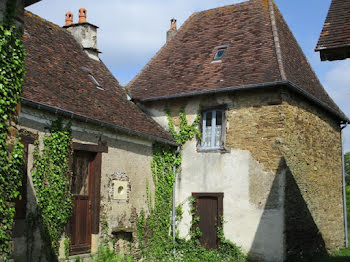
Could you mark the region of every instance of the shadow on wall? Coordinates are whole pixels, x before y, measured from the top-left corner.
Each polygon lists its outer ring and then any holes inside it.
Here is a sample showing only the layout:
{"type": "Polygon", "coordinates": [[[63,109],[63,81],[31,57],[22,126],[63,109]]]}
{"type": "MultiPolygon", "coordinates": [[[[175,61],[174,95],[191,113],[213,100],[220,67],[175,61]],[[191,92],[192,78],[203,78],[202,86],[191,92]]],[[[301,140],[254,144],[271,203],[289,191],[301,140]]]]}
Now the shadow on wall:
{"type": "MultiPolygon", "coordinates": [[[[266,218],[273,208],[282,209],[282,203],[276,205],[270,203],[276,203],[276,193],[283,191],[283,179],[285,182],[284,205],[284,252],[285,256],[284,261],[292,262],[303,261],[321,261],[315,257],[324,257],[328,258],[327,252],[323,238],[316,225],[292,173],[289,169],[283,157],[280,162],[278,171],[271,188],[262,217],[257,229],[251,249],[248,256],[248,261],[264,261],[261,253],[265,251],[263,247],[272,246],[265,241],[269,241],[269,232],[271,229],[271,225],[262,220],[264,217],[266,218]]],[[[282,258],[275,261],[282,261],[282,258]]]]}

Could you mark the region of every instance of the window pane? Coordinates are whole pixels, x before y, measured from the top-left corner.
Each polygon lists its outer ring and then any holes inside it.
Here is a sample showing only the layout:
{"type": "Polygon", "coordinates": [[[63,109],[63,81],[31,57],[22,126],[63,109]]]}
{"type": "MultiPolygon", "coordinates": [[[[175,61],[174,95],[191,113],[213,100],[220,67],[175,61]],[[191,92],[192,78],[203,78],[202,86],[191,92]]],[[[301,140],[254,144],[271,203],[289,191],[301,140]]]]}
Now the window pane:
{"type": "Polygon", "coordinates": [[[216,126],[215,135],[215,147],[220,147],[221,145],[221,138],[222,130],[222,126],[216,126]]]}
{"type": "Polygon", "coordinates": [[[221,126],[222,124],[222,111],[217,111],[216,114],[216,126],[221,126]]]}
{"type": "Polygon", "coordinates": [[[222,126],[223,111],[217,111],[216,114],[216,121],[215,138],[215,147],[220,147],[221,145],[222,126]]]}
{"type": "Polygon", "coordinates": [[[207,148],[218,148],[222,146],[222,131],[224,112],[221,110],[213,110],[211,111],[206,111],[203,115],[203,128],[202,132],[203,134],[202,147],[207,148]]]}
{"type": "Polygon", "coordinates": [[[208,126],[206,127],[211,126],[212,122],[212,113],[213,112],[209,111],[207,112],[206,113],[206,126],[208,126]]]}
{"type": "Polygon", "coordinates": [[[204,147],[211,147],[211,143],[212,127],[210,126],[206,126],[205,134],[204,147]]]}

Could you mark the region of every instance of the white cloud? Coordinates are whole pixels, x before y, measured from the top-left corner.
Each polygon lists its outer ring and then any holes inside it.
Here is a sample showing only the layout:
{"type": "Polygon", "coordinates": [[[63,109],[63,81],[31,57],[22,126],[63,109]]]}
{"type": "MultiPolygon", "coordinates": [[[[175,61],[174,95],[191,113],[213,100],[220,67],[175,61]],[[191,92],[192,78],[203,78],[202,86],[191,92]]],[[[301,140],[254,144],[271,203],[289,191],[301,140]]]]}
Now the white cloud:
{"type": "MultiPolygon", "coordinates": [[[[333,62],[333,67],[325,76],[325,86],[327,90],[331,96],[337,104],[349,118],[350,114],[350,60],[345,60],[343,61],[333,62]]],[[[345,150],[350,152],[350,126],[344,130],[345,150]]]]}

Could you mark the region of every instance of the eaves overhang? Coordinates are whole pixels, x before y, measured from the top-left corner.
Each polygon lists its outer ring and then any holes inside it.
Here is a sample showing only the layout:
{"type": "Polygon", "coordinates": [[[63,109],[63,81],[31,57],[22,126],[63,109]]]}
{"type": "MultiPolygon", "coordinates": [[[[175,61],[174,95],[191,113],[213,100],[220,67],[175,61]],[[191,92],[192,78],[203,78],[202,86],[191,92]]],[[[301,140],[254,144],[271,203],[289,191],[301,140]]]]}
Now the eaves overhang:
{"type": "Polygon", "coordinates": [[[171,95],[167,96],[153,97],[152,98],[140,99],[139,102],[144,103],[155,101],[176,99],[179,98],[186,98],[203,95],[218,94],[237,91],[246,90],[250,90],[264,87],[266,88],[270,87],[274,88],[278,88],[285,87],[301,95],[311,101],[317,104],[317,105],[333,115],[343,124],[350,123],[350,119],[336,110],[332,108],[322,101],[304,90],[297,85],[292,82],[287,80],[282,80],[284,81],[279,81],[262,83],[240,86],[223,88],[210,90],[206,90],[186,93],[176,94],[171,95]]]}
{"type": "Polygon", "coordinates": [[[348,46],[342,46],[331,48],[319,48],[315,49],[316,52],[320,52],[320,55],[321,61],[328,61],[343,60],[349,58],[350,58],[350,45],[346,45],[348,46]]]}
{"type": "Polygon", "coordinates": [[[27,7],[31,5],[41,1],[42,0],[24,0],[24,6],[27,7]]]}
{"type": "Polygon", "coordinates": [[[127,128],[123,127],[119,125],[91,118],[78,114],[68,111],[64,110],[60,108],[47,105],[30,100],[25,98],[21,98],[21,102],[25,105],[36,109],[40,109],[56,115],[59,115],[70,119],[74,119],[78,121],[89,123],[103,127],[109,128],[118,131],[131,135],[141,137],[146,139],[173,146],[179,146],[176,142],[152,135],[140,132],[127,128]]]}

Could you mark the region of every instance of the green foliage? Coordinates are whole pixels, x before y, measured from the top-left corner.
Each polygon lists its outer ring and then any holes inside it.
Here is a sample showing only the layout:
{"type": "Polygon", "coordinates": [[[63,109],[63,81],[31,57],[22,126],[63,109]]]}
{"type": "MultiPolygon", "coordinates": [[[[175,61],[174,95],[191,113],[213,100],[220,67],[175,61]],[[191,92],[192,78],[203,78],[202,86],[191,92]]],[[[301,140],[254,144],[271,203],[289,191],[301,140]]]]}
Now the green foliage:
{"type": "Polygon", "coordinates": [[[15,146],[10,155],[7,149],[7,145],[4,140],[4,136],[5,135],[1,134],[0,143],[0,155],[1,159],[0,166],[0,253],[3,257],[6,260],[12,251],[9,244],[12,238],[12,230],[14,222],[15,210],[14,203],[13,201],[17,198],[19,193],[18,189],[21,184],[22,171],[23,161],[23,146],[19,141],[15,146]]]}
{"type": "Polygon", "coordinates": [[[94,255],[92,257],[92,261],[95,262],[131,262],[133,261],[132,257],[128,256],[124,256],[123,254],[115,254],[114,250],[110,248],[108,244],[103,244],[99,246],[98,252],[94,255]]]}
{"type": "Polygon", "coordinates": [[[176,148],[159,144],[155,144],[153,147],[153,158],[151,166],[155,187],[154,202],[154,207],[150,210],[150,214],[148,220],[148,231],[147,238],[145,241],[148,245],[144,245],[141,240],[140,247],[144,247],[148,250],[141,250],[148,260],[158,261],[171,255],[173,244],[169,232],[171,224],[171,218],[170,214],[172,206],[172,190],[175,177],[173,170],[174,165],[178,167],[181,162],[181,157],[176,152],[176,148]]]}
{"type": "Polygon", "coordinates": [[[201,137],[201,133],[198,127],[200,119],[200,113],[198,113],[195,119],[191,125],[188,125],[188,123],[184,107],[182,107],[179,112],[180,121],[179,128],[179,132],[177,133],[175,129],[175,127],[170,114],[170,110],[169,109],[165,109],[167,116],[169,124],[169,129],[171,134],[172,134],[176,141],[179,145],[184,145],[187,141],[191,140],[196,134],[200,139],[201,137]]]}
{"type": "MultiPolygon", "coordinates": [[[[143,258],[147,261],[206,261],[210,262],[233,261],[245,261],[245,257],[239,248],[224,238],[222,229],[218,232],[221,242],[217,250],[207,250],[200,245],[198,238],[201,234],[199,228],[195,226],[191,227],[191,239],[187,240],[177,237],[175,243],[170,235],[171,229],[172,193],[176,175],[176,171],[181,164],[181,154],[177,153],[176,148],[156,143],[153,147],[153,159],[151,165],[153,180],[155,185],[154,204],[153,206],[149,204],[150,210],[150,214],[147,220],[145,220],[145,213],[141,212],[138,223],[138,236],[139,244],[143,258]],[[174,257],[174,249],[176,250],[174,257]]],[[[179,145],[183,145],[197,134],[200,137],[198,126],[200,119],[199,113],[194,122],[189,126],[185,114],[184,108],[181,108],[179,115],[180,115],[179,133],[176,132],[175,127],[170,116],[170,111],[166,110],[169,122],[169,129],[179,145]]],[[[176,215],[175,222],[178,223],[182,218],[183,213],[181,205],[176,208],[176,215]]],[[[195,214],[193,206],[194,199],[190,197],[191,210],[191,214],[195,214]]],[[[199,221],[199,217],[195,217],[191,220],[193,225],[199,221]]],[[[147,185],[147,192],[149,190],[147,185]]]]}
{"type": "Polygon", "coordinates": [[[63,127],[61,119],[53,122],[50,130],[50,134],[45,136],[43,140],[44,147],[41,153],[39,149],[39,142],[36,143],[36,147],[34,153],[34,168],[32,171],[33,184],[35,189],[38,202],[38,213],[41,219],[40,223],[42,236],[47,244],[52,248],[55,254],[57,254],[59,245],[59,240],[67,223],[72,211],[72,197],[69,186],[70,182],[70,177],[68,171],[68,160],[70,155],[71,141],[71,133],[70,126],[63,127]]]}
{"type": "Polygon", "coordinates": [[[247,260],[240,249],[230,242],[225,240],[225,242],[222,241],[217,249],[208,250],[204,248],[200,245],[199,241],[189,240],[177,239],[177,243],[176,248],[177,252],[175,257],[166,261],[187,261],[200,262],[204,261],[209,262],[243,262],[247,260]]]}
{"type": "MultiPolygon", "coordinates": [[[[140,247],[139,247],[142,253],[144,250],[144,244],[143,240],[145,236],[145,230],[146,222],[145,213],[143,209],[140,213],[140,216],[137,223],[138,242],[140,245],[140,247]]],[[[144,255],[143,252],[142,255],[144,255]]]]}
{"type": "Polygon", "coordinates": [[[5,13],[4,18],[4,24],[8,26],[9,25],[13,25],[16,11],[17,1],[19,0],[7,0],[6,5],[5,13]]]}
{"type": "Polygon", "coordinates": [[[350,185],[350,152],[347,152],[344,156],[345,174],[346,172],[346,183],[349,187],[350,185]]]}
{"type": "Polygon", "coordinates": [[[68,259],[69,257],[70,242],[70,238],[68,237],[67,236],[64,240],[64,248],[65,258],[68,259]]]}
{"type": "Polygon", "coordinates": [[[346,203],[348,223],[348,232],[350,235],[350,186],[346,186],[346,203]]]}
{"type": "Polygon", "coordinates": [[[74,260],[74,262],[84,262],[84,259],[80,257],[76,257],[74,260]]]}
{"type": "MultiPolygon", "coordinates": [[[[3,259],[7,260],[11,252],[11,248],[10,244],[14,220],[15,210],[13,202],[19,194],[18,188],[20,187],[21,183],[23,159],[23,145],[18,141],[13,147],[8,145],[8,135],[10,122],[16,110],[16,106],[20,99],[20,95],[22,91],[22,85],[24,73],[24,60],[25,54],[22,40],[20,35],[14,26],[10,26],[10,20],[9,22],[0,26],[0,118],[0,253],[3,259]]],[[[8,8],[12,7],[10,1],[7,1],[8,8]]],[[[10,18],[11,15],[6,12],[4,16],[10,18]]]]}

